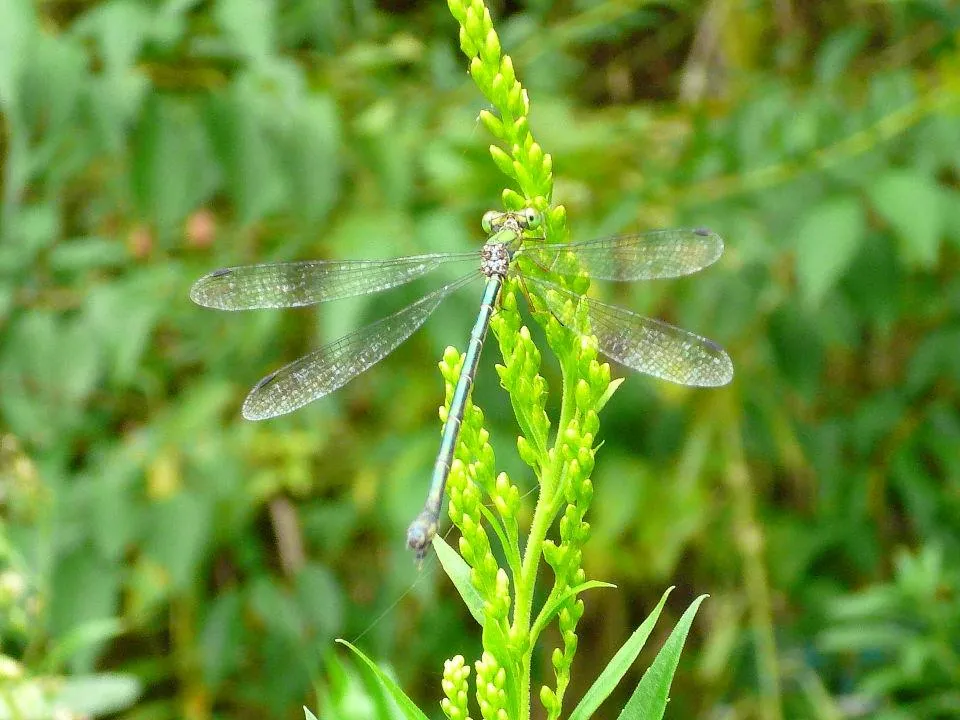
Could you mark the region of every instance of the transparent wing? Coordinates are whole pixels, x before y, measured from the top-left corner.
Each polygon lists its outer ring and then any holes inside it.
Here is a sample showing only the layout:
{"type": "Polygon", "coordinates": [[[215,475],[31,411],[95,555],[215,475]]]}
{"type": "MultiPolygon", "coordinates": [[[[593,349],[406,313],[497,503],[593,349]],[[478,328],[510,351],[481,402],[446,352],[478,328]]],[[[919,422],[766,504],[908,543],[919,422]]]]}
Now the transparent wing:
{"type": "Polygon", "coordinates": [[[436,253],[384,260],[338,261],[311,261],[258,264],[219,269],[205,275],[195,282],[190,291],[190,298],[199,305],[222,310],[239,310],[304,306],[335,299],[379,292],[407,283],[447,263],[469,261],[479,262],[479,253],[436,253]]]}
{"type": "Polygon", "coordinates": [[[563,307],[567,301],[586,303],[591,332],[597,337],[600,350],[610,358],[635,370],[682,385],[712,387],[726,385],[733,379],[733,365],[727,353],[713,341],[663,322],[642,316],[622,308],[572,293],[553,283],[533,278],[524,278],[540,290],[547,305],[560,320],[569,312],[563,307]]]}
{"type": "Polygon", "coordinates": [[[244,402],[242,411],[245,418],[252,420],[261,420],[289,413],[337,389],[385,357],[417,330],[447,296],[480,275],[472,273],[434,291],[396,313],[357,330],[291,363],[263,378],[251,391],[244,402]]]}
{"type": "Polygon", "coordinates": [[[536,245],[528,240],[522,251],[545,269],[563,273],[564,254],[570,252],[591,277],[608,280],[627,281],[678,277],[694,273],[712,264],[722,255],[724,245],[721,237],[710,230],[700,228],[696,229],[669,229],[554,245],[536,245]]]}

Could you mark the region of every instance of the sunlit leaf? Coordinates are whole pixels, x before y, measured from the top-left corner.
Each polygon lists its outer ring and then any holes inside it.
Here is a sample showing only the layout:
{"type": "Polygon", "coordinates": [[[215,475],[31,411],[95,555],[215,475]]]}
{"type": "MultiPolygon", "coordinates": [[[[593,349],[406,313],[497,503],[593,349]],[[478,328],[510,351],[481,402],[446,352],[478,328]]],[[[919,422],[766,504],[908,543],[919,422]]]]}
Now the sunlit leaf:
{"type": "Polygon", "coordinates": [[[433,547],[444,570],[453,583],[471,614],[480,626],[484,626],[484,603],[482,597],[472,584],[470,577],[471,570],[469,566],[456,551],[447,544],[438,534],[433,537],[433,547]]]}
{"type": "Polygon", "coordinates": [[[568,720],[588,720],[616,687],[636,659],[653,629],[673,588],[671,587],[663,594],[659,603],[617,652],[597,678],[570,715],[568,720]]]}
{"type": "Polygon", "coordinates": [[[685,612],[678,622],[652,664],[644,674],[630,699],[619,716],[619,720],[658,720],[663,717],[669,698],[669,692],[687,634],[700,605],[707,596],[698,597],[685,612]]]}
{"type": "Polygon", "coordinates": [[[340,638],[337,642],[351,649],[364,663],[384,689],[393,699],[408,720],[427,720],[427,716],[416,706],[391,677],[381,670],[379,666],[352,644],[340,638]]]}
{"type": "Polygon", "coordinates": [[[143,692],[141,679],[129,674],[103,674],[80,676],[74,676],[66,679],[58,690],[54,703],[78,715],[94,717],[116,713],[130,707],[143,692]]]}

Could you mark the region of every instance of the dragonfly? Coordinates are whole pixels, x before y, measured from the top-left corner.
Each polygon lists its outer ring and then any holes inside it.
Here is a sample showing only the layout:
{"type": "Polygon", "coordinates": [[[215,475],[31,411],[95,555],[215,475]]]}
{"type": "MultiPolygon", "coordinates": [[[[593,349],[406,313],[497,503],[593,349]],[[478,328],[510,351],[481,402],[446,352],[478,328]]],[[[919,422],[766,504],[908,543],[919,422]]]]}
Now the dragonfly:
{"type": "Polygon", "coordinates": [[[564,267],[573,267],[590,278],[617,281],[636,281],[680,277],[694,273],[714,263],[725,249],[721,237],[708,229],[667,229],[582,241],[549,244],[532,234],[542,226],[543,215],[531,207],[518,211],[488,211],[480,222],[488,238],[479,252],[433,253],[379,260],[277,262],[224,268],[205,274],[191,287],[190,298],[200,306],[229,311],[307,306],[343,298],[382,292],[405,284],[441,268],[473,265],[472,269],[392,314],[358,329],[268,374],[253,387],[242,405],[242,415],[249,420],[262,420],[290,413],[333,392],[390,354],[422,325],[447,297],[478,278],[485,278],[481,301],[448,412],[426,502],[407,532],[407,545],[421,561],[439,527],[444,492],[487,330],[506,281],[516,276],[528,293],[533,288],[551,313],[573,330],[567,303],[585,304],[589,330],[604,355],[628,368],[685,386],[720,387],[732,381],[734,367],[727,353],[713,341],[669,324],[572,291],[555,281],[564,267]]]}

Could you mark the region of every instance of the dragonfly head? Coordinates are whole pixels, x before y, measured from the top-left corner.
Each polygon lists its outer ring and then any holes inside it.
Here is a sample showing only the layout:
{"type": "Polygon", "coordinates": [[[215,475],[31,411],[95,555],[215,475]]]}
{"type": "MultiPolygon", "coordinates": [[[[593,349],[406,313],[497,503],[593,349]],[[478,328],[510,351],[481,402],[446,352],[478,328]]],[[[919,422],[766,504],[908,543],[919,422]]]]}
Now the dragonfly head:
{"type": "Polygon", "coordinates": [[[522,231],[536,229],[541,224],[542,218],[541,214],[533,208],[526,208],[519,211],[500,212],[496,211],[488,211],[483,215],[481,223],[484,232],[491,234],[506,230],[511,230],[518,234],[522,231]]]}

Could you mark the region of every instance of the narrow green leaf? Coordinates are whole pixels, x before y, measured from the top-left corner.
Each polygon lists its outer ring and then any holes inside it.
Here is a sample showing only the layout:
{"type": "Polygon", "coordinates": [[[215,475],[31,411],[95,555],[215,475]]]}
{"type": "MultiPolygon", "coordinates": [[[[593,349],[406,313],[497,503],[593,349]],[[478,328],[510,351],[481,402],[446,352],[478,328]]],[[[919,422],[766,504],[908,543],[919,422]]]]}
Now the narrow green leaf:
{"type": "Polygon", "coordinates": [[[669,689],[678,664],[681,651],[690,627],[700,605],[708,595],[702,595],[694,601],[683,615],[650,667],[644,674],[639,684],[617,720],[658,720],[663,717],[669,697],[669,689]]]}
{"type": "Polygon", "coordinates": [[[618,378],[611,381],[607,389],[599,399],[596,404],[595,410],[599,413],[611,398],[612,396],[620,386],[624,382],[625,378],[618,378]]]}
{"type": "Polygon", "coordinates": [[[406,718],[421,720],[428,720],[428,718],[391,678],[375,663],[357,648],[346,640],[338,639],[337,642],[351,649],[364,663],[370,670],[385,691],[394,699],[406,718]]]}
{"type": "Polygon", "coordinates": [[[848,196],[821,203],[810,210],[801,223],[796,237],[797,260],[796,271],[801,292],[808,306],[815,308],[848,268],[864,238],[865,230],[865,215],[860,202],[856,197],[848,196]]]}
{"type": "Polygon", "coordinates": [[[899,238],[902,255],[907,264],[917,267],[930,268],[936,265],[944,222],[944,215],[940,189],[936,182],[922,174],[900,170],[891,170],[878,178],[869,189],[868,193],[876,211],[890,223],[899,238]]]}
{"type": "Polygon", "coordinates": [[[444,570],[455,586],[471,614],[482,628],[484,624],[483,599],[473,585],[470,579],[470,567],[457,552],[452,549],[440,536],[436,535],[433,540],[433,547],[444,570]]]}
{"type": "Polygon", "coordinates": [[[666,590],[657,606],[618,651],[611,660],[571,714],[568,720],[585,720],[591,716],[610,694],[636,659],[643,647],[661,613],[667,599],[674,587],[670,587],[666,590]]]}
{"type": "Polygon", "coordinates": [[[597,588],[616,588],[616,585],[605,582],[592,580],[573,587],[568,588],[563,593],[543,608],[538,616],[534,626],[541,628],[546,626],[550,621],[559,611],[562,606],[569,598],[587,590],[597,588]]]}

